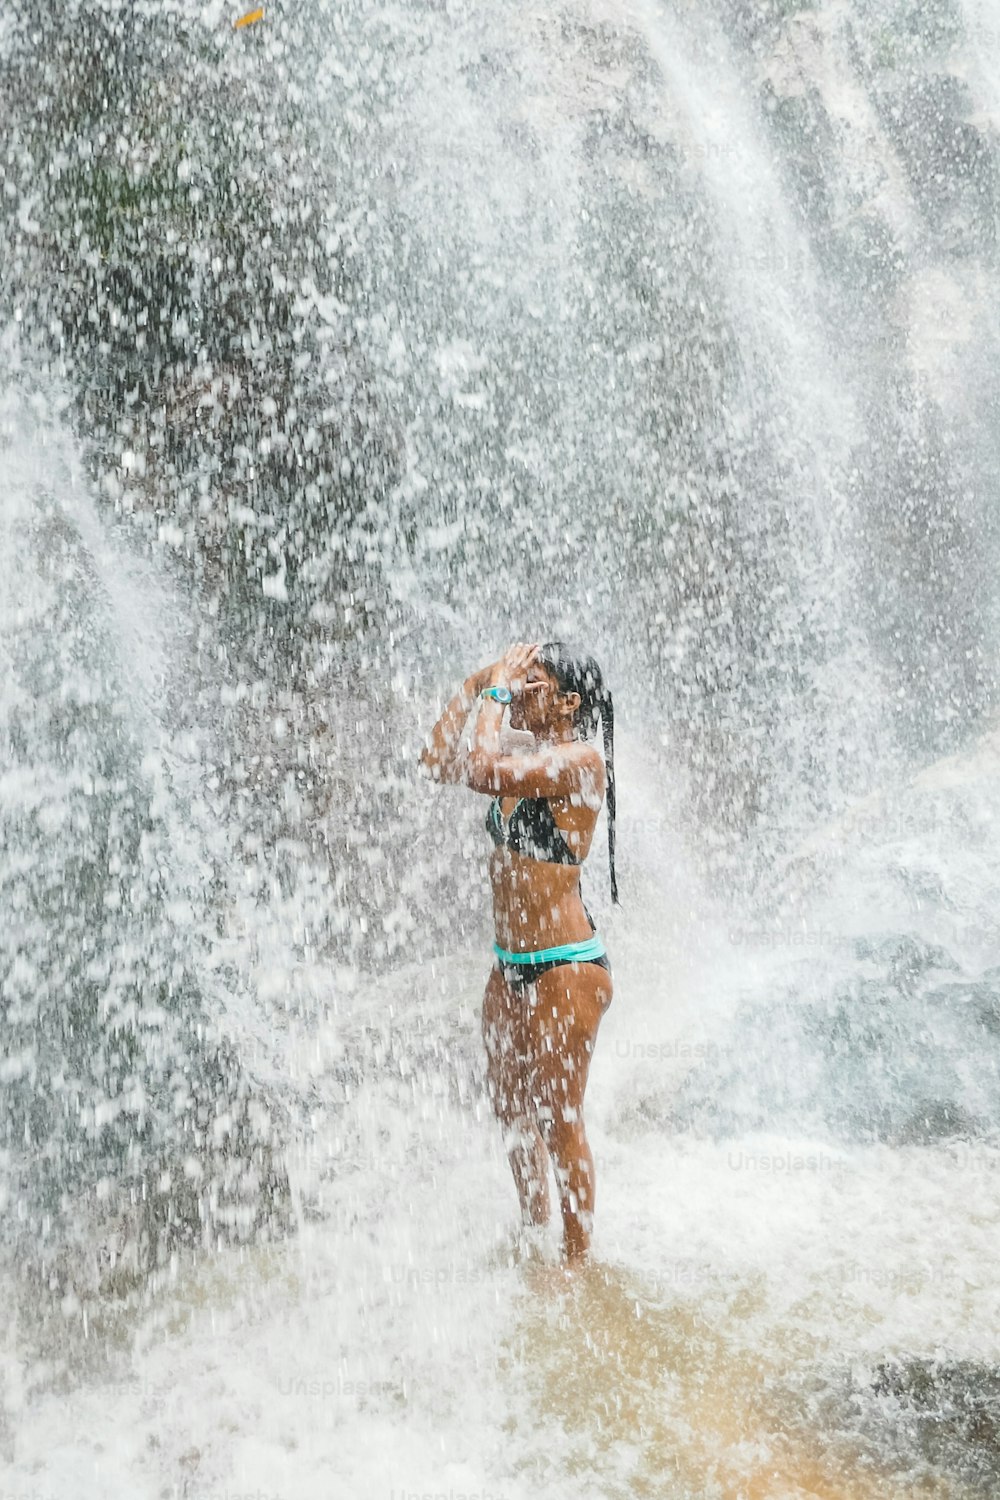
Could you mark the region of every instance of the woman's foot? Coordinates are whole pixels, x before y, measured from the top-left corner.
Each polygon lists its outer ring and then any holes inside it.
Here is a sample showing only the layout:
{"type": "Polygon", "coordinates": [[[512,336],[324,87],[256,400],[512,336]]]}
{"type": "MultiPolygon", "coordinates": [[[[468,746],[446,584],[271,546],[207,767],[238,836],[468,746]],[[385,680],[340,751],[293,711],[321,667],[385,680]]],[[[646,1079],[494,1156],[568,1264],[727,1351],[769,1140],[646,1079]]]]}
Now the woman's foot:
{"type": "Polygon", "coordinates": [[[535,1263],[552,1265],[557,1263],[558,1252],[550,1236],[548,1224],[522,1223],[517,1233],[519,1260],[522,1264],[535,1263]]]}
{"type": "Polygon", "coordinates": [[[520,1224],[502,1237],[490,1258],[492,1263],[506,1266],[553,1265],[558,1264],[558,1250],[551,1237],[547,1224],[537,1225],[529,1222],[520,1224]]]}

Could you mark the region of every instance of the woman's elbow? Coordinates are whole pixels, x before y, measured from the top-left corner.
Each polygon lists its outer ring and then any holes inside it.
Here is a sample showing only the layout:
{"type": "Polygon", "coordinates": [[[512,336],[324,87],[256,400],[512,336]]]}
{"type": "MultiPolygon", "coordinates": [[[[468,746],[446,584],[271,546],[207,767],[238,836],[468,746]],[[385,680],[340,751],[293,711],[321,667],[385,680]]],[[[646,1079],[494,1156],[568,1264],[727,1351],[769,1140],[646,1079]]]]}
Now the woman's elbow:
{"type": "Polygon", "coordinates": [[[425,748],[420,754],[417,761],[417,771],[428,779],[436,783],[453,783],[464,780],[454,762],[442,762],[425,748]]]}
{"type": "Polygon", "coordinates": [[[495,772],[491,759],[474,753],[467,758],[462,779],[473,791],[480,793],[491,793],[497,791],[495,772]]]}
{"type": "Polygon", "coordinates": [[[427,778],[436,781],[441,779],[441,771],[439,763],[429,748],[425,746],[421,750],[416,763],[416,768],[418,772],[427,778]]]}

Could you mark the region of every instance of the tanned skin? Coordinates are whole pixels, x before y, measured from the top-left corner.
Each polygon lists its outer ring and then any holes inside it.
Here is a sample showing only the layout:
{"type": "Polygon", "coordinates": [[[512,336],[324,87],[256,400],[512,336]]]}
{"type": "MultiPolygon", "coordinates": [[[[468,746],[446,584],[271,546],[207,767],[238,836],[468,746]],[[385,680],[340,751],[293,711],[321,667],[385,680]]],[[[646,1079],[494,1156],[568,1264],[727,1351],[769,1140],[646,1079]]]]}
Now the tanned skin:
{"type": "MultiPolygon", "coordinates": [[[[598,1026],[614,994],[610,973],[596,964],[572,963],[549,970],[530,987],[511,987],[495,965],[486,986],[482,1015],[489,1097],[502,1128],[525,1224],[543,1225],[550,1217],[546,1162],[551,1158],[559,1191],[565,1262],[578,1265],[590,1248],[595,1196],[594,1164],[584,1128],[583,1103],[598,1026]]],[[[448,704],[429,737],[418,763],[434,780],[462,785],[500,800],[503,818],[508,819],[519,797],[548,797],[558,826],[581,861],[588,854],[605,790],[605,770],[600,753],[581,738],[573,723],[581,695],[561,692],[553,676],[537,660],[538,644],[517,643],[496,662],[471,675],[448,704]],[[519,755],[502,753],[500,731],[506,706],[478,695],[491,684],[511,689],[510,727],[533,734],[535,746],[519,755]],[[462,735],[471,709],[479,707],[469,734],[462,735]]],[[[580,892],[580,867],[535,860],[500,846],[489,856],[496,942],[510,952],[535,951],[593,937],[580,892]]]]}

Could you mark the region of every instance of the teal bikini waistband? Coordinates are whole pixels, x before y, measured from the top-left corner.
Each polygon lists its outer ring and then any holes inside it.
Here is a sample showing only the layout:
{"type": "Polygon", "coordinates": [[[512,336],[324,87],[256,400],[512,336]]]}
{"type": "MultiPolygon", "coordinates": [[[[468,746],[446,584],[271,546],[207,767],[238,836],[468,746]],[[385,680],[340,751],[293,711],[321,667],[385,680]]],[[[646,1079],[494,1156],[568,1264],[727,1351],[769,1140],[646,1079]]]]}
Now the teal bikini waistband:
{"type": "Polygon", "coordinates": [[[500,947],[496,942],[493,946],[494,952],[504,963],[530,965],[559,960],[587,962],[607,955],[602,939],[596,935],[589,940],[562,945],[532,952],[513,953],[500,947]]]}

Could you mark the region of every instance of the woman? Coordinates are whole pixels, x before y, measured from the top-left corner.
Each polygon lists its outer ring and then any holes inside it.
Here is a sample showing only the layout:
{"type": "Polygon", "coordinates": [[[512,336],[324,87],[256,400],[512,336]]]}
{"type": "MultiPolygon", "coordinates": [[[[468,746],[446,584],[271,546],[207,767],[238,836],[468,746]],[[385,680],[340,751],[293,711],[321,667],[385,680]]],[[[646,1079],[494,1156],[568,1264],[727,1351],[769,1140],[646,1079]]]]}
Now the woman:
{"type": "Polygon", "coordinates": [[[487,983],[482,1016],[490,1100],[502,1127],[525,1224],[548,1222],[547,1153],[552,1158],[559,1191],[566,1261],[578,1262],[589,1250],[595,1196],[594,1165],[584,1129],[583,1101],[596,1034],[613,992],[609,962],[581,896],[579,868],[588,854],[606,786],[612,899],[618,901],[614,864],[613,707],[596,662],[557,643],[512,646],[501,660],[471,676],[443,711],[419,762],[434,780],[464,784],[493,798],[485,824],[495,847],[488,862],[494,905],[496,962],[487,983]],[[501,722],[508,703],[512,728],[531,732],[535,749],[514,756],[501,751],[501,722]],[[595,732],[599,715],[603,720],[606,771],[599,752],[585,740],[595,732]],[[479,708],[466,744],[462,732],[472,706],[479,708]]]}

